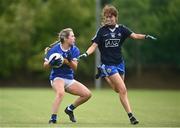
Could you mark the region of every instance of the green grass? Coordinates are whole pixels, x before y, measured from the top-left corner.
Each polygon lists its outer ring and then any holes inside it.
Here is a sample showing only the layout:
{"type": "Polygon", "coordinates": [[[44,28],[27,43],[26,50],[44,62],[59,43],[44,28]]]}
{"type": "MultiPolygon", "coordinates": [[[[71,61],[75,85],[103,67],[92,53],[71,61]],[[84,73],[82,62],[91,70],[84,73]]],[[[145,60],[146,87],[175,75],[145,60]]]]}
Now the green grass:
{"type": "MultiPolygon", "coordinates": [[[[127,115],[119,102],[118,95],[111,90],[92,90],[93,97],[86,103],[75,110],[75,112],[78,122],[76,123],[71,123],[68,118],[63,111],[65,107],[69,104],[74,100],[75,96],[70,95],[66,94],[64,98],[61,106],[59,112],[58,124],[52,125],[47,124],[48,120],[49,120],[52,101],[54,100],[54,92],[49,87],[48,89],[42,88],[0,88],[0,127],[57,127],[95,127],[133,127],[129,122],[127,115]]],[[[180,91],[156,90],[129,90],[129,98],[134,111],[140,122],[141,123],[135,127],[180,127],[180,91]]]]}

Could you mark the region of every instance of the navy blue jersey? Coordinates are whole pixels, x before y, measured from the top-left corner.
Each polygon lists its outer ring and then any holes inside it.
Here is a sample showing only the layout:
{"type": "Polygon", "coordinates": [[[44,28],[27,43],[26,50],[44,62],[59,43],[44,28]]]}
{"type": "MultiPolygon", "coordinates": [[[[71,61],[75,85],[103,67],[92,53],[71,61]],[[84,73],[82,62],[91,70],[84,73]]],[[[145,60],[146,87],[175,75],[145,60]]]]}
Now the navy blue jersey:
{"type": "Polygon", "coordinates": [[[103,64],[110,65],[115,65],[121,63],[123,60],[122,56],[122,52],[121,48],[123,43],[127,37],[129,37],[132,33],[132,31],[130,29],[123,25],[116,25],[114,29],[112,29],[107,26],[103,26],[100,28],[98,30],[96,34],[92,40],[93,43],[97,43],[98,45],[99,50],[101,54],[101,61],[103,64]]]}
{"type": "MultiPolygon", "coordinates": [[[[45,61],[49,61],[48,60],[51,54],[56,53],[57,53],[61,54],[64,58],[68,58],[68,60],[77,60],[78,55],[79,57],[80,52],[78,48],[74,45],[73,44],[69,50],[63,50],[62,45],[61,47],[61,43],[58,43],[52,47],[48,52],[45,57],[45,61]]],[[[52,68],[50,75],[50,80],[52,80],[56,77],[59,77],[69,79],[73,79],[74,77],[74,73],[73,69],[72,69],[67,65],[63,64],[61,67],[57,68],[52,68]]]]}

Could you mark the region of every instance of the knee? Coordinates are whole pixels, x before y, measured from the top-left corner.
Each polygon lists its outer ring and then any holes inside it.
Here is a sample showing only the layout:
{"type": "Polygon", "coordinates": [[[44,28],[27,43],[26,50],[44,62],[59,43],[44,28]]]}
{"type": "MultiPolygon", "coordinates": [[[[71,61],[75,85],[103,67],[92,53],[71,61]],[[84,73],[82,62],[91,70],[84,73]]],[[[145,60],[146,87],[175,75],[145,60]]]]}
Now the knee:
{"type": "Polygon", "coordinates": [[[85,99],[90,99],[92,95],[90,91],[88,91],[84,93],[83,97],[87,98],[85,99]]]}
{"type": "Polygon", "coordinates": [[[127,89],[125,88],[121,88],[123,89],[117,89],[117,93],[118,93],[122,96],[128,95],[127,94],[127,89]]]}
{"type": "Polygon", "coordinates": [[[56,92],[56,97],[58,98],[62,98],[64,96],[64,92],[62,91],[58,91],[60,92],[56,92]]]}

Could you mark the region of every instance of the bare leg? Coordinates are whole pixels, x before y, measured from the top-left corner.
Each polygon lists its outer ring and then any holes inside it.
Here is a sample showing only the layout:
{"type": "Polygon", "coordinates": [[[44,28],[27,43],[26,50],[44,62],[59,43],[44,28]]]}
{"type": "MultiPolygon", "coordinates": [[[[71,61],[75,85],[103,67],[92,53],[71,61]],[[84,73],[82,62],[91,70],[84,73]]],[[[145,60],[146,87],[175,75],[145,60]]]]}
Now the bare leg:
{"type": "MultiPolygon", "coordinates": [[[[110,77],[105,77],[105,79],[107,82],[111,87],[114,91],[118,93],[119,92],[116,87],[111,81],[109,78],[110,77]]],[[[120,75],[123,80],[124,82],[124,75],[120,75]]]]}
{"type": "Polygon", "coordinates": [[[115,86],[108,77],[105,77],[105,79],[107,82],[111,87],[114,91],[118,93],[119,92],[116,88],[115,86]]]}
{"type": "Polygon", "coordinates": [[[139,123],[139,122],[134,116],[132,113],[132,112],[129,102],[128,98],[127,91],[124,81],[124,75],[121,75],[121,76],[117,73],[113,75],[105,78],[106,80],[114,90],[118,93],[119,93],[119,97],[122,104],[124,108],[128,114],[131,124],[133,124],[134,125],[139,123]]]}
{"type": "Polygon", "coordinates": [[[54,100],[52,108],[52,114],[57,114],[58,113],[58,109],[60,105],[60,104],[62,101],[63,97],[65,93],[64,88],[64,81],[59,79],[58,79],[53,82],[53,86],[52,86],[56,94],[55,100],[54,100]]]}
{"type": "Polygon", "coordinates": [[[52,88],[53,88],[56,94],[56,96],[52,106],[52,111],[51,120],[50,118],[49,123],[56,123],[58,110],[61,102],[63,98],[65,92],[64,89],[64,81],[60,79],[56,79],[58,80],[54,80],[52,84],[52,88]]]}
{"type": "Polygon", "coordinates": [[[73,104],[76,108],[77,107],[85,102],[91,97],[91,93],[89,89],[79,82],[77,81],[75,81],[71,86],[66,89],[67,92],[71,94],[79,96],[74,102],[73,104]]]}
{"type": "Polygon", "coordinates": [[[121,77],[124,82],[125,77],[124,73],[123,75],[120,74],[121,77]]]}
{"type": "Polygon", "coordinates": [[[75,81],[72,85],[67,88],[66,89],[67,92],[74,95],[78,95],[79,96],[74,102],[74,103],[67,107],[66,106],[65,112],[69,117],[69,118],[72,122],[76,122],[76,120],[74,116],[73,110],[77,107],[85,102],[91,97],[91,93],[88,88],[87,89],[84,85],[77,81],[75,81]]]}
{"type": "Polygon", "coordinates": [[[106,80],[114,90],[118,93],[119,93],[119,97],[122,104],[127,113],[128,113],[132,112],[129,102],[127,92],[127,90],[124,82],[120,75],[117,73],[113,75],[106,78],[106,80]]]}

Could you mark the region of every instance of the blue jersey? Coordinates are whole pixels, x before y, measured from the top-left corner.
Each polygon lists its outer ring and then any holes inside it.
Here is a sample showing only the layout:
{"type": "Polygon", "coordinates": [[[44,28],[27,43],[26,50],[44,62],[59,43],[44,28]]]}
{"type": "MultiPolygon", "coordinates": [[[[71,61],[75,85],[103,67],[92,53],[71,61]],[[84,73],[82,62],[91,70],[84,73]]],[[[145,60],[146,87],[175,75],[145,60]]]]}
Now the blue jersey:
{"type": "MultiPolygon", "coordinates": [[[[48,60],[51,54],[56,53],[58,53],[62,55],[63,57],[68,59],[69,60],[77,60],[78,55],[79,57],[80,52],[78,48],[74,45],[73,44],[69,50],[63,50],[62,45],[61,43],[58,43],[52,47],[48,52],[45,57],[45,61],[49,61],[48,60]]],[[[74,79],[74,73],[73,69],[71,69],[68,65],[64,64],[61,67],[57,68],[52,68],[50,75],[50,80],[52,80],[57,77],[59,77],[69,79],[74,79]]]]}
{"type": "Polygon", "coordinates": [[[98,47],[101,54],[101,61],[103,64],[110,65],[114,65],[119,64],[123,61],[122,52],[121,48],[123,43],[127,37],[129,37],[132,33],[132,31],[128,28],[123,25],[116,25],[115,28],[112,29],[107,26],[103,26],[100,28],[98,30],[96,34],[92,40],[92,42],[94,42],[98,44],[98,47]]]}

